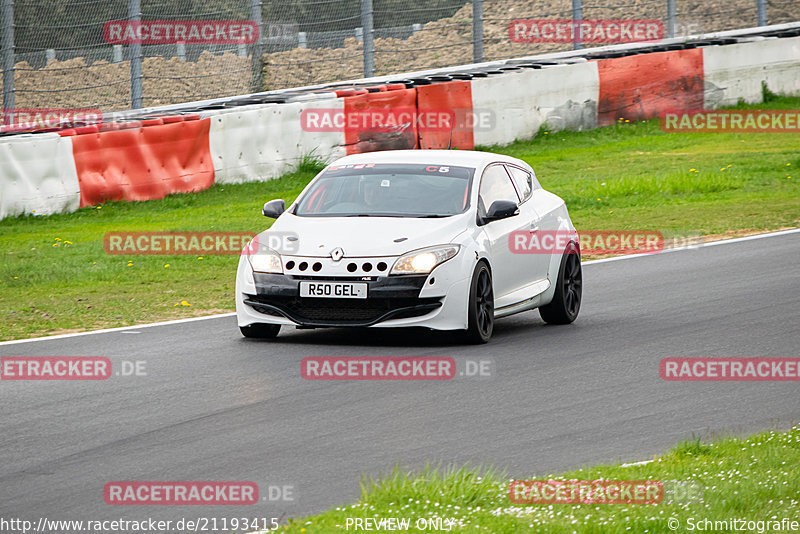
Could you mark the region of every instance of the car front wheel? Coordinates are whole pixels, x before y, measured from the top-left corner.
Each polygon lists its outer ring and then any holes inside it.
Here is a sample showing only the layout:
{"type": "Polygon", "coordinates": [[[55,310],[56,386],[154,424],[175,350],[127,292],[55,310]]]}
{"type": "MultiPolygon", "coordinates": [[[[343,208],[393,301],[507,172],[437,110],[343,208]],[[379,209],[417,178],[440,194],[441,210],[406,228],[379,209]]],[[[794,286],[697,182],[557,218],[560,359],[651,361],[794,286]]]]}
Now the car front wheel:
{"type": "Polygon", "coordinates": [[[580,258],[577,247],[571,242],[561,259],[554,298],[549,304],[539,307],[539,313],[544,321],[551,324],[568,324],[573,322],[577,317],[580,309],[582,293],[582,272],[580,258]]]}
{"type": "Polygon", "coordinates": [[[487,343],[492,335],[494,319],[494,308],[493,287],[491,273],[486,263],[479,262],[474,271],[470,287],[470,296],[468,306],[468,328],[466,332],[466,337],[469,342],[477,344],[487,343]]]}

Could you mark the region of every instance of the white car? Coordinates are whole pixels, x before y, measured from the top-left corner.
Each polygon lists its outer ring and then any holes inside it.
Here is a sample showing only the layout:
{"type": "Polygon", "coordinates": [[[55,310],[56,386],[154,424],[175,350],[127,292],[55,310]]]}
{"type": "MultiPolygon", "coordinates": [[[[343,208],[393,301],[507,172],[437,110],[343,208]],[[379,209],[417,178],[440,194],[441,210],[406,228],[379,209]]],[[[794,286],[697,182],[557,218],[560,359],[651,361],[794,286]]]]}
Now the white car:
{"type": "Polygon", "coordinates": [[[541,188],[531,167],[519,159],[487,152],[451,150],[396,150],[353,155],[339,159],[320,172],[287,209],[282,199],[265,203],[262,214],[277,219],[270,229],[256,236],[239,260],[236,284],[236,309],[240,331],[247,338],[275,338],[282,325],[302,327],[425,327],[438,330],[463,330],[470,342],[487,343],[493,331],[494,319],[537,308],[547,323],[566,324],[575,320],[580,308],[582,284],[579,242],[563,199],[541,188]],[[539,245],[539,236],[552,244],[535,250],[525,248],[530,239],[539,245]]]}

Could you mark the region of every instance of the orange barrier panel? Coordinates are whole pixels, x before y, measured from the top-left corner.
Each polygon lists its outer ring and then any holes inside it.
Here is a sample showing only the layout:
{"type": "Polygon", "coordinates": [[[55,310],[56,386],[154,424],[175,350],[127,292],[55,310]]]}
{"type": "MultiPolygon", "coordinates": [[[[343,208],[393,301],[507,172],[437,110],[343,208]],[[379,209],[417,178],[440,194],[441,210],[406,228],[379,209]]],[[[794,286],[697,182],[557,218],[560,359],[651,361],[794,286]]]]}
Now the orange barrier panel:
{"type": "Polygon", "coordinates": [[[417,108],[419,115],[418,133],[419,149],[444,149],[449,148],[470,149],[474,148],[473,124],[474,120],[472,103],[471,82],[462,80],[434,84],[417,87],[417,108]],[[449,124],[444,124],[442,120],[448,120],[449,124]]]}
{"type": "Polygon", "coordinates": [[[344,130],[347,155],[381,150],[404,149],[412,149],[417,147],[417,130],[414,118],[416,107],[416,89],[404,89],[360,94],[344,97],[344,130]]]}
{"type": "Polygon", "coordinates": [[[209,145],[210,119],[184,121],[168,124],[155,124],[135,129],[123,129],[81,134],[79,128],[72,137],[73,153],[80,185],[80,207],[112,200],[138,201],[161,198],[172,193],[192,192],[208,188],[214,183],[214,170],[209,145]]]}
{"type": "Polygon", "coordinates": [[[702,109],[704,100],[703,51],[698,48],[636,55],[617,58],[598,60],[599,80],[598,120],[600,126],[612,125],[620,118],[636,120],[658,117],[662,111],[681,109],[702,109]]]}

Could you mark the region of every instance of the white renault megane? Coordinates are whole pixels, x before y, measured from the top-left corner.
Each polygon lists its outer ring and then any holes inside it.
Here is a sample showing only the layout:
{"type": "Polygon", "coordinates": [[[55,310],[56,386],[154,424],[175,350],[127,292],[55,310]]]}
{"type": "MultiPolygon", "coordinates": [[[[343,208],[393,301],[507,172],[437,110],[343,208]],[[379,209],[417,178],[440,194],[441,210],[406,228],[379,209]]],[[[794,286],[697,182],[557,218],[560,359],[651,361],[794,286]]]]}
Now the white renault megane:
{"type": "Polygon", "coordinates": [[[495,319],[536,308],[547,323],[570,324],[578,315],[583,290],[578,237],[563,200],[541,188],[531,167],[519,159],[487,152],[424,150],[398,150],[352,155],[337,160],[318,174],[287,209],[282,199],[264,204],[263,215],[277,219],[270,229],[256,236],[240,258],[236,283],[236,308],[239,328],[244,337],[275,338],[282,325],[302,327],[425,327],[438,330],[463,330],[469,341],[483,344],[490,339],[495,319]],[[547,247],[519,248],[515,244],[537,241],[537,236],[560,236],[547,247]]]}

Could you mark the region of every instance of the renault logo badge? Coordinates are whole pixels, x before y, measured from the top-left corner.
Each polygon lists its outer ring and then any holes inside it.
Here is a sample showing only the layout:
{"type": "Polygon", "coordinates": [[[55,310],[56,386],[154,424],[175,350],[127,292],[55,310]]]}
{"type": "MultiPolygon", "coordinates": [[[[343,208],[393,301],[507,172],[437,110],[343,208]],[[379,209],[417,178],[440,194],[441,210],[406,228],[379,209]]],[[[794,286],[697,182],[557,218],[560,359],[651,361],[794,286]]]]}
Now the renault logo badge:
{"type": "Polygon", "coordinates": [[[344,252],[342,248],[341,247],[337,247],[330,252],[330,255],[333,261],[336,262],[340,261],[344,256],[344,252]]]}

